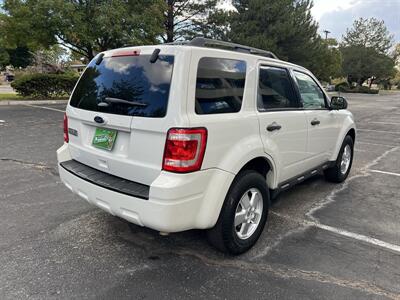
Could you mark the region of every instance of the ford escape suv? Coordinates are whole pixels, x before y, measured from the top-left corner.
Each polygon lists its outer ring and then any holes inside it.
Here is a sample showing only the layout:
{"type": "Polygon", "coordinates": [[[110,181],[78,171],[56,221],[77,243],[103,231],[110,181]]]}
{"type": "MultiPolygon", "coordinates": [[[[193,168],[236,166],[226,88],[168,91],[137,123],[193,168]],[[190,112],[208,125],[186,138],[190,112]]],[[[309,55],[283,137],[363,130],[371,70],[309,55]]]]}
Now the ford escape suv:
{"type": "Polygon", "coordinates": [[[315,77],[305,68],[279,60],[270,52],[230,43],[197,38],[187,43],[126,48],[103,52],[95,57],[86,68],[72,93],[64,119],[64,145],[57,151],[60,177],[66,187],[93,205],[135,224],[166,233],[195,229],[207,229],[209,240],[217,249],[234,254],[243,253],[256,243],[266,222],[271,199],[280,192],[322,171],[329,181],[344,182],[350,171],[356,132],[352,114],[347,109],[347,101],[341,97],[329,98],[315,77]]]}

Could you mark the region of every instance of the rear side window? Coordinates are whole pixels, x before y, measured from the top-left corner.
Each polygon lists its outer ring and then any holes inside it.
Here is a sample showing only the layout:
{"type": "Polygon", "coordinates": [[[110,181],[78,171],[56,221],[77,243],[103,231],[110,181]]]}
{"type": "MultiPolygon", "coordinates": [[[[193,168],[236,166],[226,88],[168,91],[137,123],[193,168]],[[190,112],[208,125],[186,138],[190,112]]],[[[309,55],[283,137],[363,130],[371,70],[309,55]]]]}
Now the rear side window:
{"type": "Polygon", "coordinates": [[[268,67],[264,66],[260,68],[259,77],[258,106],[258,111],[264,111],[269,109],[273,109],[298,108],[298,102],[291,81],[289,74],[287,70],[283,68],[273,67],[268,67]]]}
{"type": "Polygon", "coordinates": [[[195,110],[197,114],[215,114],[239,112],[241,108],[243,98],[246,75],[246,65],[245,61],[237,60],[205,57],[200,59],[198,66],[196,87],[195,104],[195,110]]]}
{"type": "Polygon", "coordinates": [[[157,118],[166,116],[167,108],[174,61],[174,57],[160,55],[158,60],[154,63],[150,63],[150,55],[134,56],[105,57],[98,66],[94,59],[89,65],[79,81],[71,99],[70,105],[81,109],[114,114],[157,118]]]}

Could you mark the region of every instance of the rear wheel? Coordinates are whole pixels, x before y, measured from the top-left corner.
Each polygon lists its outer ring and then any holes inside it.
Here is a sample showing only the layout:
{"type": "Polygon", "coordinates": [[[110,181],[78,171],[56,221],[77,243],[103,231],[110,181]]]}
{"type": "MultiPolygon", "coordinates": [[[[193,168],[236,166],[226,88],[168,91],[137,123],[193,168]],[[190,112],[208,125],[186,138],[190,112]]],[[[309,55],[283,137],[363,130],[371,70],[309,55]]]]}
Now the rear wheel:
{"type": "Polygon", "coordinates": [[[348,176],[350,172],[352,164],[353,158],[354,146],[354,142],[351,136],[347,135],[344,140],[337,159],[334,166],[324,171],[325,176],[328,181],[335,182],[339,183],[344,181],[348,176]]]}
{"type": "Polygon", "coordinates": [[[232,185],[227,195],[218,220],[214,228],[208,230],[208,238],[210,243],[220,251],[232,254],[240,254],[251,248],[257,241],[266,223],[269,205],[269,194],[265,177],[254,171],[244,171],[237,176],[232,185]]]}

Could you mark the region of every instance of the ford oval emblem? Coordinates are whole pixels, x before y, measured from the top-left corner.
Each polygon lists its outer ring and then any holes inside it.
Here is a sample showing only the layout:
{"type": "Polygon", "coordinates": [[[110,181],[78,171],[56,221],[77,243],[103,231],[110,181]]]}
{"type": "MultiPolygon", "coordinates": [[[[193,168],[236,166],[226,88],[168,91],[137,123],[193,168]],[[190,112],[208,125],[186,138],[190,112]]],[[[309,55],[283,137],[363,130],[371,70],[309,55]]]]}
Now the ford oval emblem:
{"type": "Polygon", "coordinates": [[[95,116],[94,120],[95,122],[100,124],[104,123],[104,119],[103,118],[99,116],[95,116]]]}

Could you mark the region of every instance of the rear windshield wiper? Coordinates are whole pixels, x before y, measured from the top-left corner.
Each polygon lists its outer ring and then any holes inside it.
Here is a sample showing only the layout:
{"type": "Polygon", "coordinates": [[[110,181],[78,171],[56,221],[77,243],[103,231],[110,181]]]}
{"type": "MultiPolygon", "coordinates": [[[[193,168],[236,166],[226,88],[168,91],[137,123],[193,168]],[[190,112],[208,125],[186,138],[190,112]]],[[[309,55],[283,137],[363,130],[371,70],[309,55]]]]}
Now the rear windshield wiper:
{"type": "Polygon", "coordinates": [[[138,106],[145,107],[149,105],[146,103],[134,101],[130,101],[118,98],[106,97],[103,102],[98,103],[98,106],[103,107],[107,107],[110,103],[113,104],[113,103],[118,104],[122,104],[134,106],[138,106]]]}

